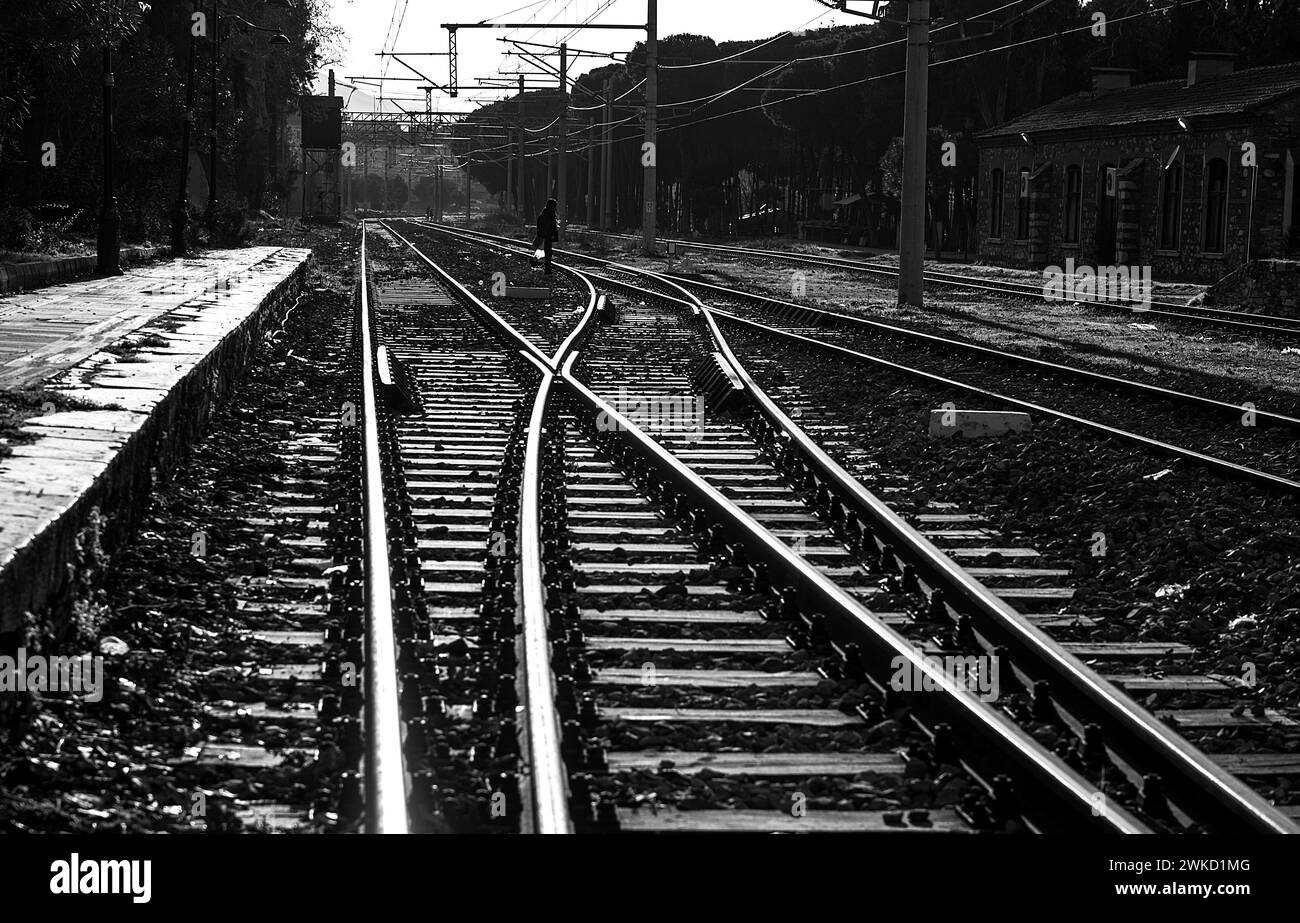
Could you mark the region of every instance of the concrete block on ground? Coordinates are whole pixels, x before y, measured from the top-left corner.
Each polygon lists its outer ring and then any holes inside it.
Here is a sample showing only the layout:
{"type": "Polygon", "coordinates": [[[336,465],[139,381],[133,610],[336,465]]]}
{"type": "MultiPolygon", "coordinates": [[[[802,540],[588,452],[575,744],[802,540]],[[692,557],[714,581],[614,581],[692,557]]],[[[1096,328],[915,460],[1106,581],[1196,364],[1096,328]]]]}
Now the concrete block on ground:
{"type": "Polygon", "coordinates": [[[968,410],[938,408],[930,411],[929,434],[934,437],[949,438],[959,434],[964,438],[977,438],[999,436],[1012,432],[1025,432],[1031,428],[1031,416],[1024,412],[968,410]]]}

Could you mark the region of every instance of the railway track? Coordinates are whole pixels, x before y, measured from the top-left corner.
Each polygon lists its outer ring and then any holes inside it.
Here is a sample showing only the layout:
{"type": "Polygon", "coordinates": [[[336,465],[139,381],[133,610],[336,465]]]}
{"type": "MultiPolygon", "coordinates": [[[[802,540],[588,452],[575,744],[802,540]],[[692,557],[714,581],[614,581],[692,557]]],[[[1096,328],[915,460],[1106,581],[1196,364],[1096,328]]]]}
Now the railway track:
{"type": "MultiPolygon", "coordinates": [[[[608,302],[619,298],[618,323],[599,323],[590,335],[591,341],[579,350],[581,371],[573,375],[574,357],[570,356],[557,370],[568,390],[581,388],[581,380],[586,379],[591,388],[590,399],[612,401],[608,408],[615,413],[614,404],[628,405],[628,389],[637,380],[635,370],[656,377],[638,384],[639,391],[658,396],[659,401],[674,401],[682,397],[682,384],[691,382],[684,376],[690,371],[687,357],[693,356],[697,361],[702,349],[711,345],[721,358],[711,358],[721,372],[712,376],[715,386],[720,378],[728,383],[711,400],[738,400],[737,394],[746,392],[762,409],[756,414],[752,405],[736,419],[739,429],[708,433],[704,445],[738,440],[740,445],[732,447],[744,453],[732,463],[757,464],[767,456],[771,469],[728,470],[726,467],[710,472],[708,469],[688,472],[703,478],[707,485],[711,474],[721,478],[733,477],[733,482],[751,485],[757,496],[741,496],[737,502],[763,503],[763,490],[771,491],[772,497],[784,490],[792,492],[780,498],[795,504],[795,511],[816,516],[822,527],[841,539],[836,543],[812,544],[812,547],[832,549],[834,556],[828,559],[841,562],[822,566],[838,569],[818,573],[839,588],[842,581],[848,588],[853,605],[865,608],[869,600],[872,612],[884,611],[883,619],[868,617],[875,626],[890,625],[914,636],[912,650],[942,651],[947,644],[952,650],[961,650],[962,636],[973,630],[987,649],[1001,649],[1001,657],[1014,648],[1017,656],[1009,657],[1025,695],[1022,717],[1036,710],[1042,715],[1048,687],[1055,691],[1057,713],[1070,716],[1060,726],[1074,729],[1077,739],[1073,744],[1064,742],[1072,733],[1068,731],[1059,738],[1056,750],[1085,770],[1096,767],[1099,752],[1109,754],[1103,762],[1108,766],[1112,779],[1127,776],[1132,789],[1126,794],[1123,785],[1117,786],[1114,795],[1118,802],[1131,804],[1140,812],[1144,803],[1149,806],[1166,803],[1172,807],[1166,818],[1158,807],[1150,809],[1163,818],[1154,823],[1171,823],[1175,828],[1204,822],[1196,816],[1207,804],[1221,798],[1250,805],[1245,811],[1249,824],[1260,824],[1263,828],[1290,829],[1289,822],[1248,792],[1245,786],[1213,765],[1077,661],[1065,647],[1055,646],[1032,622],[1020,615],[995,593],[973,582],[967,574],[952,565],[952,560],[913,532],[883,503],[867,493],[801,433],[798,433],[798,444],[806,454],[804,477],[791,478],[780,462],[791,462],[788,445],[786,451],[776,452],[773,460],[770,444],[766,449],[763,437],[751,434],[749,445],[745,445],[743,435],[762,417],[771,426],[774,421],[791,428],[774,437],[779,440],[792,439],[791,430],[798,431],[776,406],[769,401],[731,356],[712,319],[713,312],[705,310],[680,288],[664,279],[640,276],[646,285],[635,300],[629,298],[634,284],[629,279],[629,269],[616,269],[608,279],[599,273],[585,272],[592,284],[598,301],[603,294],[608,302]],[[883,515],[890,529],[900,529],[898,545],[881,539],[877,524],[863,531],[870,531],[871,541],[863,542],[859,534],[857,540],[844,541],[843,522],[853,522],[855,529],[883,515]],[[935,631],[936,622],[916,617],[918,610],[936,616],[939,627],[949,617],[955,619],[956,631],[935,631]],[[844,519],[845,511],[857,506],[862,516],[844,519]],[[866,578],[857,597],[854,579],[866,578]],[[953,606],[949,600],[963,599],[964,606],[953,606]],[[944,587],[947,580],[956,580],[958,585],[944,587]],[[974,601],[973,610],[958,612],[974,601]],[[653,342],[656,348],[647,351],[646,342],[653,342]],[[684,345],[694,337],[693,349],[684,345]],[[1096,725],[1085,733],[1082,732],[1087,725],[1096,725]],[[906,560],[916,554],[915,564],[906,560]],[[759,480],[751,480],[755,474],[761,475],[759,480]],[[840,555],[849,554],[848,563],[840,555]],[[804,508],[800,512],[797,507],[801,502],[804,508]],[[906,546],[910,552],[899,553],[906,546]],[[812,472],[811,484],[806,476],[812,472]],[[836,516],[840,517],[838,530],[836,516]],[[1158,757],[1152,751],[1159,751],[1158,757]]],[[[612,674],[621,680],[615,686],[636,682],[627,671],[635,671],[635,658],[647,656],[647,652],[662,651],[668,643],[682,644],[678,630],[664,627],[680,623],[680,617],[662,618],[632,631],[624,625],[617,630],[624,633],[596,646],[597,667],[590,672],[600,678],[603,667],[617,657],[614,669],[625,672],[612,674]],[[631,647],[636,642],[650,645],[638,650],[631,647]]],[[[648,772],[645,762],[620,762],[624,757],[618,756],[618,741],[639,742],[645,738],[634,730],[637,722],[652,716],[666,717],[668,707],[658,701],[628,715],[617,711],[611,713],[623,719],[618,727],[598,723],[602,714],[599,694],[590,706],[583,699],[579,714],[585,715],[586,722],[597,722],[594,726],[599,733],[613,736],[596,738],[615,742],[609,752],[593,757],[595,769],[607,770],[612,756],[614,766],[634,767],[641,773],[648,772]]],[[[613,807],[596,812],[607,827],[617,821],[630,821],[669,828],[689,823],[707,827],[710,822],[702,815],[682,819],[681,815],[688,812],[664,812],[664,821],[646,821],[647,815],[628,818],[629,800],[632,806],[656,800],[624,779],[620,785],[601,789],[613,807]]],[[[582,511],[596,516],[603,504],[621,512],[619,503],[629,500],[632,493],[626,484],[627,476],[636,483],[636,469],[625,475],[621,484],[617,472],[605,469],[597,471],[606,483],[572,484],[574,501],[582,504],[597,500],[612,501],[610,504],[595,503],[592,509],[582,511]]],[[[582,597],[582,578],[589,569],[599,576],[610,562],[600,556],[630,554],[625,546],[610,547],[614,542],[570,543],[580,570],[574,580],[575,591],[582,597]]],[[[707,675],[719,658],[740,658],[746,645],[733,644],[731,648],[697,645],[699,649],[686,651],[671,648],[673,657],[690,657],[693,673],[707,675]]],[[[657,574],[660,577],[675,574],[688,580],[692,572],[689,567],[674,568],[654,559],[660,552],[649,542],[643,542],[646,547],[637,550],[649,558],[633,558],[629,563],[641,565],[630,572],[644,581],[657,574]]],[[[761,546],[770,552],[775,537],[786,551],[790,546],[806,548],[811,541],[825,541],[826,535],[800,539],[798,531],[785,528],[786,534],[778,537],[781,527],[776,523],[763,522],[760,515],[753,516],[766,534],[761,546]]],[[[1037,578],[1053,576],[1048,568],[1039,574],[1032,573],[1036,569],[1015,567],[976,568],[993,580],[1015,584],[1023,579],[1033,584],[1037,578]]],[[[1136,657],[1120,654],[1118,647],[1108,652],[1089,641],[1065,642],[1094,657],[1101,651],[1116,661],[1127,661],[1131,665],[1136,657]]],[[[1161,685],[1160,678],[1133,673],[1111,677],[1127,685],[1131,691],[1161,685]]],[[[681,718],[672,728],[689,727],[695,722],[705,724],[716,720],[720,710],[704,705],[702,713],[681,718]]],[[[594,634],[601,628],[586,629],[586,623],[604,624],[600,619],[588,620],[584,602],[574,607],[586,633],[575,636],[589,640],[603,635],[594,634]]],[[[844,645],[832,636],[832,651],[849,665],[853,676],[864,679],[869,687],[873,679],[869,670],[864,678],[844,655],[844,645]]],[[[668,549],[662,551],[672,562],[675,554],[684,558],[672,563],[685,565],[687,542],[668,542],[668,549]]],[[[804,792],[785,789],[783,795],[773,798],[771,788],[751,799],[764,804],[782,804],[781,798],[804,792]]],[[[927,511],[923,515],[934,523],[961,523],[963,516],[927,511]]],[[[772,606],[736,603],[738,612],[771,613],[772,606]]],[[[843,676],[845,667],[823,664],[816,667],[824,676],[843,676]]],[[[564,429],[569,439],[575,430],[581,430],[579,414],[566,421],[564,429]]],[[[775,647],[751,646],[750,654],[775,657],[775,647]]],[[[691,469],[699,465],[726,465],[724,458],[697,458],[691,469]]],[[[723,727],[714,727],[709,739],[730,740],[723,727]]],[[[660,447],[672,450],[673,456],[691,451],[666,441],[660,447]]],[[[593,323],[598,312],[593,302],[584,319],[586,323],[593,323]]],[[[597,430],[596,441],[612,438],[601,433],[614,432],[620,438],[623,430],[597,430]]],[[[679,588],[669,581],[650,585],[661,591],[671,586],[676,594],[679,588]]],[[[654,744],[673,739],[672,735],[649,734],[654,744]]],[[[645,532],[618,533],[622,539],[645,537],[645,532]]],[[[1042,587],[1022,586],[1024,598],[1034,598],[1033,590],[1042,587]]],[[[659,771],[676,770],[675,760],[668,760],[673,766],[666,766],[661,758],[659,771]]],[[[684,758],[688,765],[700,758],[692,750],[684,758]]],[[[653,656],[642,662],[641,668],[650,663],[654,671],[659,671],[653,656]]],[[[882,713],[863,706],[863,711],[874,719],[882,713]]],[[[876,692],[889,687],[874,676],[876,692]]],[[[577,346],[588,334],[575,336],[569,346],[577,346]]],[[[681,512],[670,504],[659,514],[681,512]]],[[[747,553],[744,559],[748,566],[756,559],[754,553],[747,553]]],[[[1221,817],[1207,823],[1216,828],[1225,820],[1221,817]]],[[[1028,821],[1030,829],[1038,829],[1042,821],[1028,821]]],[[[990,777],[977,772],[970,774],[987,782],[990,777]]],[[[681,797],[670,785],[665,788],[673,797],[681,797]]],[[[1017,597],[1014,588],[1006,590],[1009,597],[1017,597]]],[[[985,786],[985,796],[991,796],[993,787],[985,786]]],[[[948,730],[939,735],[941,741],[947,741],[948,730]]],[[[755,770],[753,763],[740,765],[749,770],[755,770]]],[[[768,581],[781,592],[779,581],[768,581]]],[[[735,802],[728,803],[727,810],[736,810],[735,802]]],[[[796,555],[799,562],[806,565],[809,561],[796,555]]],[[[651,513],[634,507],[630,512],[651,513]]],[[[628,522],[610,528],[628,528],[628,522]]],[[[595,584],[607,588],[619,583],[595,584]]],[[[727,815],[730,820],[738,820],[740,815],[727,815]]],[[[647,528],[660,531],[660,523],[647,528]]],[[[869,645],[857,641],[859,650],[869,645]]],[[[1216,690],[1221,695],[1226,690],[1220,685],[1216,690]]],[[[728,481],[718,482],[725,491],[728,481]]],[[[754,718],[754,724],[770,723],[754,718]]],[[[583,753],[594,745],[584,744],[583,753]]],[[[628,625],[638,625],[640,622],[628,620],[628,625]]],[[[580,451],[577,445],[570,446],[572,451],[580,451]]],[[[855,613],[861,627],[861,613],[855,613]]],[[[672,519],[666,531],[672,532],[672,519]]],[[[800,769],[807,769],[809,764],[801,764],[800,769]]],[[[733,621],[724,616],[724,624],[733,621]]],[[[614,313],[611,309],[603,312],[607,315],[614,313]]],[[[589,792],[591,783],[584,781],[589,792]]],[[[805,573],[803,579],[814,579],[805,573]]],[[[874,696],[864,695],[864,701],[874,696]]],[[[645,780],[638,783],[643,789],[645,780]]],[[[652,489],[650,499],[656,497],[652,489]]],[[[896,820],[897,812],[890,813],[896,820]]]]}
{"type": "MultiPolygon", "coordinates": [[[[668,274],[656,273],[648,284],[640,269],[565,250],[564,255],[594,264],[611,284],[627,287],[650,284],[673,297],[707,299],[711,315],[721,323],[754,331],[793,347],[811,349],[918,380],[949,394],[963,394],[992,410],[1010,408],[1072,423],[1096,434],[1206,468],[1223,477],[1252,483],[1282,494],[1300,494],[1293,438],[1288,434],[1300,428],[1300,418],[1258,407],[1252,402],[1236,403],[1055,362],[1008,353],[964,341],[668,274]],[[1076,412],[1077,398],[1072,382],[1109,389],[1133,400],[1126,413],[1110,406],[1091,414],[1076,412]],[[956,353],[979,378],[994,377],[1006,392],[952,377],[952,354],[956,353]],[[1239,437],[1269,427],[1274,432],[1253,452],[1239,437]],[[882,342],[891,346],[889,359],[880,355],[882,342]],[[1189,420],[1182,411],[1189,406],[1199,412],[1189,420]],[[1062,382],[1055,388],[1050,383],[1054,377],[1062,382]],[[941,372],[926,369],[939,364],[941,372]],[[905,362],[893,358],[903,352],[905,362]]],[[[480,239],[516,243],[507,238],[475,232],[480,239]]]]}
{"type": "MultiPolygon", "coordinates": [[[[1227,332],[1291,339],[1300,336],[1300,318],[1261,315],[1228,309],[1197,306],[1154,300],[1138,309],[1128,302],[1100,298],[1090,304],[1095,310],[1143,315],[1145,319],[1220,328],[1227,332]]],[[[672,239],[677,248],[729,255],[745,259],[763,259],[856,272],[884,280],[897,280],[898,269],[864,260],[826,255],[795,253],[779,250],[759,249],[672,239]]],[[[1042,286],[1003,280],[991,280],[972,275],[934,270],[924,272],[924,280],[928,284],[1002,297],[1009,297],[1041,302],[1046,300],[1042,286]]],[[[605,234],[601,235],[631,241],[640,239],[631,235],[605,234]]]]}

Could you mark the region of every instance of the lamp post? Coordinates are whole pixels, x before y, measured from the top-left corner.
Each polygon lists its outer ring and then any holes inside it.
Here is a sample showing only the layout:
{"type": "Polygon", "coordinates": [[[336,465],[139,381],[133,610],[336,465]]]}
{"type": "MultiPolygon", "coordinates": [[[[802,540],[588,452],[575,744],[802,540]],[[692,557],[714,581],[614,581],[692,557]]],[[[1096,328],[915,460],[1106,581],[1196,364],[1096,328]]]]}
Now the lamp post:
{"type": "Polygon", "coordinates": [[[114,79],[111,47],[107,39],[102,54],[103,91],[102,104],[103,167],[102,201],[98,225],[97,248],[97,272],[108,276],[121,274],[119,262],[119,238],[120,220],[114,186],[114,176],[113,93],[114,79]]]}
{"type": "Polygon", "coordinates": [[[194,119],[194,84],[195,80],[197,37],[191,24],[188,59],[188,73],[186,87],[186,98],[182,136],[180,173],[178,197],[172,220],[171,230],[173,258],[187,255],[187,247],[185,234],[189,205],[188,194],[189,164],[191,133],[194,119]]]}

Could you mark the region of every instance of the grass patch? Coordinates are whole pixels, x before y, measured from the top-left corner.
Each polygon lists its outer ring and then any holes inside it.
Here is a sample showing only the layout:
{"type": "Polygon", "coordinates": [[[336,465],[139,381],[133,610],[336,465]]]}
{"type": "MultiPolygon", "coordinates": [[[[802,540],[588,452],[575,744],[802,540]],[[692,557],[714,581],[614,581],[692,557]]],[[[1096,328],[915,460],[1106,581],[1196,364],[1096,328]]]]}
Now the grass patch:
{"type": "Polygon", "coordinates": [[[34,442],[36,438],[33,434],[20,431],[24,423],[49,413],[76,410],[89,410],[104,409],[101,405],[37,387],[19,389],[0,389],[0,459],[12,455],[12,446],[34,442]]]}
{"type": "Polygon", "coordinates": [[[107,346],[103,347],[103,351],[113,355],[123,362],[137,361],[135,358],[142,349],[151,349],[164,348],[170,345],[167,339],[157,334],[147,333],[136,337],[127,337],[107,346]]]}

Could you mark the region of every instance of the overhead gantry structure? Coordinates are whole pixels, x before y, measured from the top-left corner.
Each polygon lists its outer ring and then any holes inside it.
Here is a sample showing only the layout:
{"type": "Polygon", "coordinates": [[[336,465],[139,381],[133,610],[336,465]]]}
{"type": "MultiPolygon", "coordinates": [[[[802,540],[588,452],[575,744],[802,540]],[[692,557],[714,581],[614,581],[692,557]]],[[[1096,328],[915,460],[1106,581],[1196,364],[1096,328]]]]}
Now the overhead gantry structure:
{"type": "MultiPolygon", "coordinates": [[[[448,31],[449,87],[458,87],[458,34],[461,29],[562,29],[572,31],[590,29],[646,31],[645,129],[641,160],[643,167],[643,196],[642,247],[647,253],[654,252],[657,218],[656,201],[657,87],[657,0],[647,0],[647,17],[645,23],[527,23],[511,22],[445,23],[441,26],[448,31]]],[[[562,163],[567,144],[568,79],[566,58],[561,63],[561,91],[563,97],[559,129],[559,150],[562,163]]],[[[567,173],[562,165],[558,171],[560,201],[566,201],[567,173]]],[[[562,240],[568,215],[561,215],[560,231],[562,240]]]]}

